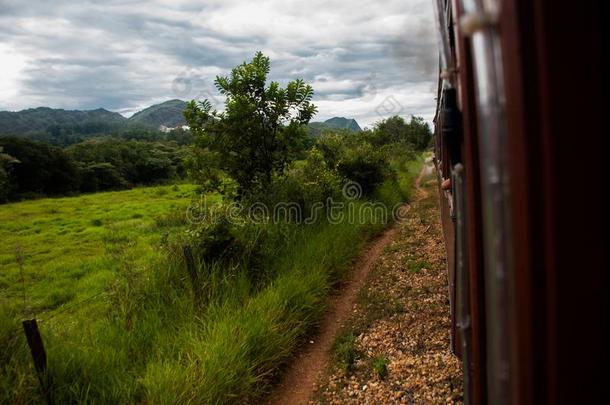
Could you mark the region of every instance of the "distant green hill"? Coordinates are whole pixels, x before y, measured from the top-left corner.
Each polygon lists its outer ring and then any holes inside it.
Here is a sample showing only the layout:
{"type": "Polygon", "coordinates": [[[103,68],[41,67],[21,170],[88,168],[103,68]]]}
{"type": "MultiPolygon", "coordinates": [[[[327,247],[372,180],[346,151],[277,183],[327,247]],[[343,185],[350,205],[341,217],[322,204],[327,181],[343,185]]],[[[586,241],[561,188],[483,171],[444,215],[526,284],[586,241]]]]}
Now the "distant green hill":
{"type": "Polygon", "coordinates": [[[170,128],[186,125],[183,113],[187,103],[181,100],[174,99],[158,104],[152,106],[138,112],[128,119],[129,124],[138,124],[147,126],[158,130],[161,125],[170,128]]]}
{"type": "MultiPolygon", "coordinates": [[[[0,136],[5,135],[21,136],[44,141],[59,145],[69,145],[91,138],[106,135],[116,135],[132,139],[156,139],[159,135],[163,136],[159,130],[161,126],[172,128],[187,125],[182,113],[186,106],[186,101],[174,99],[144,109],[127,118],[118,113],[109,111],[102,108],[88,111],[56,109],[42,107],[14,112],[0,111],[0,136]]],[[[355,120],[341,117],[335,117],[323,122],[313,122],[308,125],[308,133],[313,136],[318,136],[326,129],[339,129],[360,132],[361,128],[355,120]]]]}
{"type": "Polygon", "coordinates": [[[14,112],[0,111],[0,134],[8,134],[17,135],[41,132],[58,133],[62,131],[68,131],[86,134],[105,131],[119,127],[127,122],[127,119],[120,114],[103,109],[99,109],[86,111],[74,110],[54,109],[46,107],[40,107],[14,112]]]}
{"type": "Polygon", "coordinates": [[[135,114],[128,119],[118,113],[109,111],[101,108],[94,110],[69,110],[41,107],[14,112],[0,111],[0,136],[7,135],[20,136],[48,142],[59,145],[67,145],[75,143],[91,138],[106,135],[116,135],[140,139],[154,139],[161,125],[171,128],[186,125],[182,114],[187,102],[179,100],[171,100],[147,108],[135,114]]]}
{"type": "Polygon", "coordinates": [[[348,130],[354,132],[358,132],[363,131],[355,119],[351,119],[340,117],[334,117],[323,122],[311,122],[308,126],[308,131],[310,135],[315,136],[319,136],[324,129],[339,129],[348,130]]]}

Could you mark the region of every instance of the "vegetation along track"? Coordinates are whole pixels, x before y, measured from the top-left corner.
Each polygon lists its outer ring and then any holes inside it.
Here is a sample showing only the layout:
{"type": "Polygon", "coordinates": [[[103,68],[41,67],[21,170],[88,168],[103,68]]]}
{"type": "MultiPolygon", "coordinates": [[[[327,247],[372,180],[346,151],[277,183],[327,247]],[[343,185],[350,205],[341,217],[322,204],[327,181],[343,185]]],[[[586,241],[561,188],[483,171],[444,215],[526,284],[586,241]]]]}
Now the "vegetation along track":
{"type": "MultiPolygon", "coordinates": [[[[324,372],[329,367],[333,345],[341,331],[345,329],[351,322],[355,305],[363,287],[367,282],[372,269],[376,266],[385,249],[398,237],[401,230],[406,226],[402,220],[392,226],[370,244],[355,266],[349,279],[340,293],[330,301],[330,309],[321,323],[318,335],[311,338],[308,345],[293,361],[277,388],[270,396],[269,404],[305,404],[309,403],[316,389],[316,381],[320,380],[324,372]]],[[[422,169],[415,183],[416,191],[415,196],[416,204],[429,197],[429,192],[420,186],[424,178],[430,174],[430,168],[427,163],[422,169]]],[[[405,204],[402,209],[401,218],[409,218],[410,205],[405,204]]]]}
{"type": "Polygon", "coordinates": [[[462,385],[460,364],[449,348],[449,334],[450,326],[446,263],[439,215],[436,182],[429,167],[425,166],[416,182],[416,193],[411,209],[397,227],[394,239],[382,253],[357,298],[348,320],[333,344],[333,360],[318,381],[312,404],[376,403],[424,404],[458,403],[462,402],[462,385]]]}
{"type": "MultiPolygon", "coordinates": [[[[318,336],[314,337],[309,341],[310,345],[301,353],[296,358],[280,384],[277,391],[272,394],[270,404],[303,404],[307,403],[313,391],[314,384],[321,371],[326,367],[331,346],[337,333],[348,318],[358,292],[363,285],[372,267],[384,248],[392,239],[396,232],[396,226],[394,225],[373,241],[359,260],[344,287],[341,294],[331,299],[330,310],[326,315],[321,324],[318,336]]],[[[405,205],[403,209],[408,209],[409,205],[405,205]]]]}

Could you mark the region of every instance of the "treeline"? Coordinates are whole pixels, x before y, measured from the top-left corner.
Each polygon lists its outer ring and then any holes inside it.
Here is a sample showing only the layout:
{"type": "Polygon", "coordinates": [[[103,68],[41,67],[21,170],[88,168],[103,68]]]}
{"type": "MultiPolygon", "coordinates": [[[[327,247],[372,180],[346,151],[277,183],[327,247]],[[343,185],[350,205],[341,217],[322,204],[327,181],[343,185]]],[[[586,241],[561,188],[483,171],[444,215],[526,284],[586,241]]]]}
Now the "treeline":
{"type": "Polygon", "coordinates": [[[5,137],[12,136],[47,143],[55,146],[64,147],[83,142],[90,139],[105,137],[109,137],[126,140],[134,140],[154,142],[175,142],[180,145],[187,145],[192,143],[192,138],[190,131],[179,128],[174,129],[169,132],[163,132],[153,129],[146,125],[138,124],[123,125],[108,123],[91,122],[91,123],[68,125],[52,125],[40,131],[18,132],[11,132],[12,135],[0,135],[5,137]]]}
{"type": "Polygon", "coordinates": [[[154,142],[106,138],[92,139],[63,149],[44,142],[14,137],[0,137],[0,202],[12,201],[47,196],[69,195],[84,192],[92,192],[123,189],[139,185],[148,185],[185,177],[184,158],[188,147],[173,141],[154,142]]]}

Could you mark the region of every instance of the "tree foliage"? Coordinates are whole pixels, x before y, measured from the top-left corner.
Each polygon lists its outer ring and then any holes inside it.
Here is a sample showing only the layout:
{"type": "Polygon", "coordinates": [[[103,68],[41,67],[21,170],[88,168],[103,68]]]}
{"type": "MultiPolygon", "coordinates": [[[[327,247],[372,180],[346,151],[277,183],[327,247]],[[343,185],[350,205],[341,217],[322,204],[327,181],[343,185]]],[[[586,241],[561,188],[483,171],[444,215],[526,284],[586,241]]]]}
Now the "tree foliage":
{"type": "Polygon", "coordinates": [[[0,145],[0,203],[6,201],[9,194],[9,175],[11,168],[12,164],[18,163],[18,160],[10,155],[3,152],[4,147],[0,145]]]}
{"type": "Polygon", "coordinates": [[[410,122],[406,122],[402,117],[397,116],[393,116],[376,123],[371,135],[371,142],[377,146],[394,143],[406,143],[416,150],[424,150],[429,144],[432,137],[432,133],[428,124],[420,117],[412,116],[410,122]]]}
{"type": "Polygon", "coordinates": [[[6,153],[18,160],[18,163],[13,164],[9,179],[10,183],[9,189],[11,194],[32,194],[55,195],[63,194],[75,191],[78,187],[78,174],[76,165],[62,149],[44,143],[15,138],[1,138],[0,143],[6,153]]]}
{"type": "Polygon", "coordinates": [[[259,51],[250,62],[245,62],[233,69],[229,76],[216,78],[215,83],[218,90],[226,99],[224,112],[215,111],[208,100],[200,102],[190,101],[185,111],[185,117],[195,138],[195,146],[190,164],[191,173],[206,189],[221,189],[227,177],[236,183],[238,195],[255,192],[269,185],[274,174],[280,171],[303,150],[306,133],[305,127],[318,109],[311,103],[313,88],[300,79],[289,82],[284,89],[274,80],[267,87],[267,78],[270,71],[270,59],[259,51]]]}
{"type": "Polygon", "coordinates": [[[371,195],[379,184],[393,175],[387,159],[379,145],[373,145],[364,133],[354,134],[347,131],[328,131],[318,138],[315,146],[321,153],[328,166],[332,168],[344,179],[358,183],[364,195],[371,195]]]}
{"type": "MultiPolygon", "coordinates": [[[[100,188],[100,190],[111,188],[121,188],[120,185],[131,184],[152,184],[160,181],[183,176],[185,172],[183,164],[185,149],[171,143],[128,141],[109,138],[111,139],[90,140],[70,147],[66,149],[70,156],[85,170],[83,176],[99,172],[99,168],[94,171],[88,170],[89,167],[104,163],[110,164],[122,179],[116,187],[100,188]]],[[[109,175],[105,171],[104,176],[109,175]]]]}
{"type": "Polygon", "coordinates": [[[42,196],[122,189],[139,184],[148,185],[185,177],[186,173],[183,162],[188,148],[172,142],[155,142],[129,141],[111,138],[95,139],[73,145],[64,150],[46,143],[33,141],[24,138],[4,137],[0,139],[0,202],[42,196]]]}

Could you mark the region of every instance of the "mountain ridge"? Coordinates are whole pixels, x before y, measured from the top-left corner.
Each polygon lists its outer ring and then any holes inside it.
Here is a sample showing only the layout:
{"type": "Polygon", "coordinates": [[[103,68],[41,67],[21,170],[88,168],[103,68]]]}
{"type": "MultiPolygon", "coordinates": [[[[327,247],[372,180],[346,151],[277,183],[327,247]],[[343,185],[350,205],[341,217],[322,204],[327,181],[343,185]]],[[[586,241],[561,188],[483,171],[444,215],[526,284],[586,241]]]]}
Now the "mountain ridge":
{"type": "Polygon", "coordinates": [[[310,135],[315,136],[320,136],[325,129],[330,129],[347,130],[353,132],[361,132],[362,130],[356,120],[352,118],[338,117],[334,117],[322,122],[310,122],[308,125],[308,131],[310,135]]]}
{"type": "Polygon", "coordinates": [[[187,104],[186,102],[178,99],[173,99],[161,103],[152,105],[137,112],[127,119],[131,123],[137,123],[156,127],[157,129],[162,126],[171,128],[186,125],[186,122],[182,113],[184,110],[187,104]]]}
{"type": "MultiPolygon", "coordinates": [[[[128,118],[119,113],[100,108],[89,110],[72,110],[42,106],[18,111],[0,111],[0,136],[11,135],[36,139],[58,144],[68,144],[103,135],[116,134],[121,132],[146,131],[165,131],[169,128],[181,127],[186,124],[183,114],[187,102],[179,99],[171,99],[142,109],[128,118]]],[[[361,132],[361,128],[354,118],[334,117],[322,122],[311,122],[308,126],[308,131],[311,136],[320,136],[325,129],[347,130],[354,132],[361,132]]]]}

